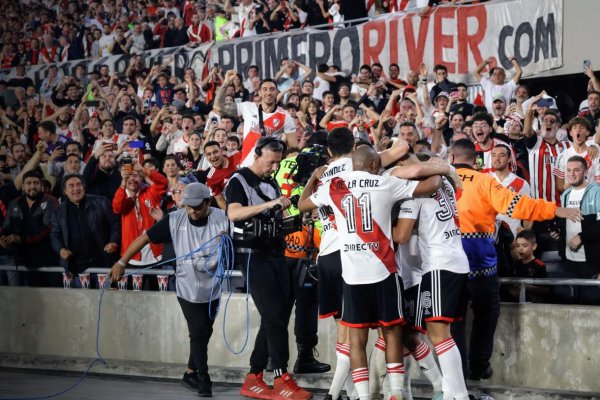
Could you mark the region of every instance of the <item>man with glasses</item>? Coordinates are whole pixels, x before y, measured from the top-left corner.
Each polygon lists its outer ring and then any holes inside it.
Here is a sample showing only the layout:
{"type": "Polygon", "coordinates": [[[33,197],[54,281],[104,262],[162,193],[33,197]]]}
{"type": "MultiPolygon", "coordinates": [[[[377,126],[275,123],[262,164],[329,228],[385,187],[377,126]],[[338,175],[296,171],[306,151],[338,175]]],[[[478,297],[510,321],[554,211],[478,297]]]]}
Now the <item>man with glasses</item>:
{"type": "Polygon", "coordinates": [[[208,255],[213,251],[210,247],[194,254],[191,258],[183,258],[183,256],[190,253],[220,234],[230,232],[230,223],[224,211],[210,206],[210,189],[201,183],[193,183],[186,186],[183,192],[180,204],[183,208],[172,212],[153,226],[132,242],[122,256],[112,267],[110,277],[113,282],[118,281],[123,274],[127,264],[145,245],[169,242],[173,244],[176,258],[182,257],[177,260],[176,278],[177,298],[187,322],[190,336],[190,357],[188,363],[188,369],[183,378],[184,386],[197,390],[200,397],[212,397],[212,385],[208,372],[208,343],[212,334],[214,318],[217,312],[220,298],[220,292],[213,290],[214,280],[218,279],[217,268],[217,257],[208,255]]]}
{"type": "Polygon", "coordinates": [[[472,121],[473,134],[477,155],[476,164],[476,168],[482,172],[487,173],[493,171],[491,152],[496,145],[503,144],[511,149],[510,168],[511,172],[516,172],[516,161],[514,153],[511,146],[507,143],[491,136],[493,127],[493,118],[490,114],[483,112],[474,114],[472,121]]]}
{"type": "Polygon", "coordinates": [[[570,142],[565,140],[558,140],[557,135],[559,129],[562,122],[558,113],[554,110],[548,110],[542,119],[542,123],[538,132],[533,129],[533,122],[535,111],[537,107],[535,100],[530,105],[526,111],[524,123],[524,132],[525,142],[528,152],[528,160],[529,180],[531,188],[531,196],[534,198],[541,198],[559,205],[560,203],[560,195],[552,172],[557,159],[562,152],[570,147],[570,142]]]}

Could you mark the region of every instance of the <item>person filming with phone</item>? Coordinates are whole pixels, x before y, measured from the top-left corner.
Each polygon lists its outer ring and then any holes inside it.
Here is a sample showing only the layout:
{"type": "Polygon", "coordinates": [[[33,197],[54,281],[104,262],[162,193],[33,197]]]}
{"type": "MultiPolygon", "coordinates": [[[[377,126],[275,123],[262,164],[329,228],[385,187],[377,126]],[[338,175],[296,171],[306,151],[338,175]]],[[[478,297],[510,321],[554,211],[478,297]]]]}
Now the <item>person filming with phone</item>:
{"type": "MultiPolygon", "coordinates": [[[[167,188],[168,182],[166,177],[156,171],[145,168],[138,162],[130,164],[124,162],[130,160],[124,159],[121,169],[122,181],[112,201],[113,212],[121,217],[121,234],[122,240],[121,255],[128,248],[133,241],[149,229],[155,223],[151,214],[152,210],[160,207],[161,200],[167,188]]],[[[144,265],[154,263],[160,260],[162,252],[162,245],[156,244],[148,244],[128,262],[133,265],[144,265]]]]}
{"type": "Polygon", "coordinates": [[[126,136],[126,141],[120,144],[116,154],[119,159],[125,157],[127,152],[131,156],[137,158],[140,162],[151,157],[151,147],[148,139],[139,131],[138,127],[139,121],[134,117],[129,115],[124,118],[123,122],[122,135],[126,136]]]}
{"type": "Polygon", "coordinates": [[[121,177],[118,170],[115,152],[113,147],[113,143],[109,142],[104,142],[95,149],[92,156],[88,159],[87,164],[83,172],[83,176],[86,186],[87,193],[104,197],[112,201],[115,193],[121,184],[121,177]]]}

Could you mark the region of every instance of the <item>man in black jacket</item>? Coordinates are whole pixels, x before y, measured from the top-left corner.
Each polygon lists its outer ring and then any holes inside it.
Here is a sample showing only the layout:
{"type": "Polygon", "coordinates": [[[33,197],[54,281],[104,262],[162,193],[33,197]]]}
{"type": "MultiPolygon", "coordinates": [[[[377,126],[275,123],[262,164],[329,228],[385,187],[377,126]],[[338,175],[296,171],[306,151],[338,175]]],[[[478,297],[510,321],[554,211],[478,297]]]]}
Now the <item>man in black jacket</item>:
{"type": "Polygon", "coordinates": [[[88,162],[83,172],[83,178],[85,182],[87,193],[105,197],[111,202],[121,182],[122,178],[118,169],[115,155],[112,149],[112,143],[104,143],[94,151],[93,156],[89,158],[88,162]]]}
{"type": "Polygon", "coordinates": [[[104,197],[86,194],[83,176],[76,174],[64,176],[63,183],[63,191],[68,200],[62,203],[55,212],[52,222],[51,241],[54,251],[60,255],[60,261],[65,270],[77,275],[92,267],[111,267],[117,259],[121,233],[121,229],[119,220],[112,211],[111,203],[104,197]]]}
{"type": "MultiPolygon", "coordinates": [[[[3,227],[2,236],[0,236],[0,246],[11,249],[18,265],[24,265],[29,268],[37,268],[45,266],[54,266],[58,264],[58,258],[51,245],[50,240],[51,222],[52,216],[58,204],[54,197],[44,194],[42,190],[42,176],[39,171],[35,170],[24,173],[23,180],[23,195],[10,202],[7,208],[7,214],[3,227]]],[[[59,274],[49,274],[31,271],[25,274],[25,283],[30,286],[59,286],[61,278],[59,274]]]]}

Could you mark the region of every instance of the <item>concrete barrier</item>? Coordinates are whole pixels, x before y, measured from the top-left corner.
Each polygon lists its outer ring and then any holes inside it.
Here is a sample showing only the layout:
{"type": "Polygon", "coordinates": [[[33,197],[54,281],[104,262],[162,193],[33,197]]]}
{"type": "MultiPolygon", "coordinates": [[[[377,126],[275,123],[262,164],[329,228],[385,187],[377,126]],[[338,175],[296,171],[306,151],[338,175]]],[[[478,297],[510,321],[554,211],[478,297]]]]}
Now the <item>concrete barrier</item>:
{"type": "MultiPolygon", "coordinates": [[[[600,392],[600,382],[597,378],[600,365],[600,307],[524,304],[504,304],[496,336],[493,360],[494,376],[489,383],[493,385],[536,388],[555,391],[600,392]]],[[[30,366],[35,365],[35,360],[66,360],[95,358],[95,351],[99,290],[70,290],[47,288],[0,287],[0,354],[0,366],[18,366],[17,358],[28,358],[30,366]]],[[[100,332],[100,350],[104,358],[130,365],[147,365],[150,370],[157,365],[176,365],[174,372],[166,374],[158,367],[154,375],[180,376],[180,367],[187,362],[189,351],[187,328],[174,293],[117,291],[107,291],[104,296],[100,332]]],[[[248,302],[249,314],[249,333],[247,346],[241,354],[235,355],[228,350],[223,337],[223,317],[226,316],[225,332],[231,347],[238,351],[244,346],[246,327],[246,295],[233,294],[225,312],[225,297],[215,322],[214,333],[209,348],[209,364],[225,371],[246,371],[258,325],[258,315],[250,298],[248,302]]],[[[319,360],[335,364],[335,329],[332,319],[319,322],[319,360]]],[[[295,361],[293,321],[290,325],[290,367],[295,361]]],[[[116,371],[104,367],[104,372],[127,374],[138,374],[135,367],[116,371]]],[[[54,362],[40,361],[39,368],[61,368],[54,362]]]]}

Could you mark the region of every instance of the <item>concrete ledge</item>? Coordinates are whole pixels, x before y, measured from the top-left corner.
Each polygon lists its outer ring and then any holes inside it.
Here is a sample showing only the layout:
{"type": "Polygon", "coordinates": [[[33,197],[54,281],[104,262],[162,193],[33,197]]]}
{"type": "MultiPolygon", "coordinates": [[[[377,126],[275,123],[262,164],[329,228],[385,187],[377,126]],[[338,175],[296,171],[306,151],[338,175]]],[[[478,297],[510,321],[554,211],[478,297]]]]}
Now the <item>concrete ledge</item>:
{"type": "MultiPolygon", "coordinates": [[[[596,377],[600,367],[597,346],[600,341],[600,307],[529,304],[503,304],[496,336],[492,362],[495,373],[489,384],[507,388],[533,388],[551,393],[585,392],[594,398],[600,391],[600,380],[596,377]]],[[[99,291],[95,290],[68,290],[52,288],[34,288],[0,287],[0,314],[3,320],[0,335],[0,353],[4,353],[0,366],[22,368],[42,368],[36,362],[50,369],[67,370],[69,363],[80,366],[72,370],[82,370],[86,362],[77,365],[73,359],[86,360],[94,358],[99,291]]],[[[100,348],[104,358],[111,360],[111,364],[94,370],[110,374],[166,377],[177,380],[188,358],[189,346],[186,323],[173,293],[108,291],[104,296],[100,334],[100,348]]],[[[209,349],[209,363],[214,370],[238,371],[242,373],[223,372],[223,382],[240,382],[248,366],[248,361],[258,327],[259,319],[251,299],[248,304],[250,313],[248,346],[239,356],[228,351],[222,334],[225,330],[231,346],[238,351],[243,347],[246,330],[246,295],[234,294],[231,299],[223,329],[224,307],[217,317],[209,349]]],[[[331,319],[319,321],[319,360],[335,365],[335,326],[331,319]]],[[[309,384],[316,388],[327,388],[328,375],[321,375],[309,384]]],[[[289,336],[291,368],[296,356],[292,322],[289,336]]]]}

